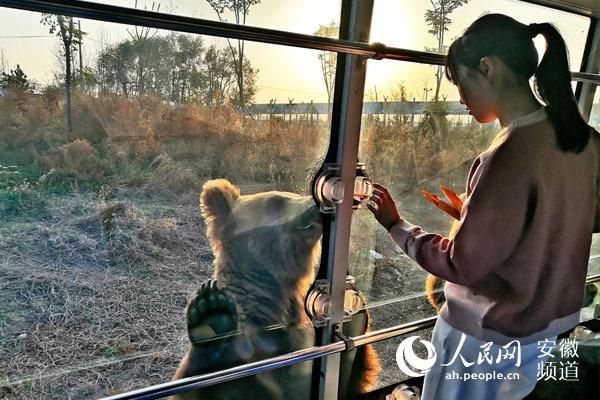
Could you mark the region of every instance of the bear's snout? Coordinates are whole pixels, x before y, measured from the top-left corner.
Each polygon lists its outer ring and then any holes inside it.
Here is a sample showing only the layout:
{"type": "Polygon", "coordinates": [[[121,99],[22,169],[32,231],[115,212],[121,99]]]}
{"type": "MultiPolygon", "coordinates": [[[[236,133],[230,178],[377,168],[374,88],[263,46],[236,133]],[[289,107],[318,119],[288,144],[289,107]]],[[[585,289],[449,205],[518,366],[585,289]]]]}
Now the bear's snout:
{"type": "Polygon", "coordinates": [[[316,205],[311,197],[307,197],[303,204],[304,206],[304,211],[297,217],[296,227],[305,230],[310,230],[319,236],[322,234],[322,219],[319,210],[318,206],[316,205]]]}

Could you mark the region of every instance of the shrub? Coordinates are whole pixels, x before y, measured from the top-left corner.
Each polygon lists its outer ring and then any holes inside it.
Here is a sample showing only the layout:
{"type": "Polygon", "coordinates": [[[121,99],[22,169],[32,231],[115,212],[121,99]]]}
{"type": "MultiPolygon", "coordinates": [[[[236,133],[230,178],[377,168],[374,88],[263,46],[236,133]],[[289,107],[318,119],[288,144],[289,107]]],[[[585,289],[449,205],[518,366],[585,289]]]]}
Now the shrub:
{"type": "Polygon", "coordinates": [[[44,159],[45,167],[49,170],[54,169],[58,175],[72,175],[77,179],[87,181],[100,179],[104,174],[105,168],[105,163],[97,157],[97,153],[93,146],[85,139],[77,139],[72,142],[68,143],[50,151],[44,159]]]}
{"type": "Polygon", "coordinates": [[[0,215],[6,218],[15,217],[25,217],[36,220],[42,219],[51,217],[45,200],[42,195],[29,181],[26,180],[13,187],[4,190],[0,190],[0,215]]]}
{"type": "Polygon", "coordinates": [[[147,187],[151,192],[166,193],[181,194],[199,189],[200,182],[196,174],[179,162],[172,160],[170,156],[166,154],[161,154],[151,163],[151,167],[155,168],[149,175],[147,187]]]}

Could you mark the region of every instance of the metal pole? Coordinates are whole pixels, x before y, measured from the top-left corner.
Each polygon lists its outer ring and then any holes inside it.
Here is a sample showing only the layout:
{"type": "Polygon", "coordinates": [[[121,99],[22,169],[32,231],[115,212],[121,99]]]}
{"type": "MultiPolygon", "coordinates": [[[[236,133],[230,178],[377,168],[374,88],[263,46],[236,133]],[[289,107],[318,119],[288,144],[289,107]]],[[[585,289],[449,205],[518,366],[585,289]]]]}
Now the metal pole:
{"type": "MultiPolygon", "coordinates": [[[[141,400],[156,399],[205,387],[224,383],[245,377],[299,363],[342,352],[346,349],[346,344],[340,341],[324,346],[311,347],[302,350],[215,372],[182,379],[148,387],[104,398],[100,400],[141,400]]],[[[437,316],[428,318],[375,331],[351,338],[355,342],[356,346],[360,346],[392,338],[401,335],[422,330],[434,326],[437,316]]]]}
{"type": "MultiPolygon", "coordinates": [[[[592,17],[582,60],[581,72],[589,75],[598,74],[600,70],[600,19],[592,17]]],[[[576,96],[580,111],[585,120],[589,122],[595,92],[600,81],[595,84],[588,81],[583,82],[578,82],[576,88],[576,96]]]]}
{"type": "Polygon", "coordinates": [[[593,1],[589,1],[590,7],[586,7],[579,5],[575,4],[575,2],[566,1],[548,0],[520,0],[527,3],[539,5],[545,8],[549,8],[567,12],[579,15],[589,17],[594,16],[600,16],[600,8],[596,5],[594,10],[593,1]]]}
{"type": "MultiPolygon", "coordinates": [[[[359,55],[379,60],[388,59],[432,65],[445,65],[445,55],[433,53],[385,46],[381,43],[356,42],[351,40],[335,39],[243,25],[207,20],[132,8],[122,7],[77,0],[48,0],[44,1],[32,0],[0,0],[0,7],[5,7],[32,11],[52,13],[101,21],[148,27],[167,30],[222,37],[303,48],[359,55]]],[[[572,72],[573,80],[589,82],[600,84],[600,74],[583,74],[579,72],[572,72]]]]}
{"type": "Polygon", "coordinates": [[[354,54],[380,59],[384,58],[429,63],[444,65],[444,56],[439,54],[410,50],[393,50],[380,43],[370,44],[366,42],[361,43],[348,40],[328,38],[237,24],[214,21],[157,12],[76,0],[69,1],[65,0],[0,0],[0,6],[26,10],[59,14],[82,18],[183,32],[223,37],[304,48],[354,54]]]}
{"type": "MultiPolygon", "coordinates": [[[[345,278],[347,273],[353,199],[353,191],[356,172],[367,60],[364,56],[353,54],[339,54],[337,61],[332,118],[330,147],[325,162],[339,166],[340,176],[345,188],[343,200],[337,207],[329,227],[329,234],[323,238],[327,241],[324,248],[326,258],[321,261],[326,270],[326,279],[330,286],[331,304],[328,325],[317,331],[317,344],[326,345],[338,340],[335,336],[336,330],[341,329],[344,311],[345,278]]],[[[343,0],[340,24],[340,39],[358,42],[368,42],[373,8],[373,0],[343,0]]],[[[340,363],[340,355],[337,353],[323,358],[315,364],[315,369],[319,368],[318,399],[333,400],[338,398],[338,387],[340,363]]],[[[313,398],[317,398],[315,390],[313,386],[313,398]]]]}

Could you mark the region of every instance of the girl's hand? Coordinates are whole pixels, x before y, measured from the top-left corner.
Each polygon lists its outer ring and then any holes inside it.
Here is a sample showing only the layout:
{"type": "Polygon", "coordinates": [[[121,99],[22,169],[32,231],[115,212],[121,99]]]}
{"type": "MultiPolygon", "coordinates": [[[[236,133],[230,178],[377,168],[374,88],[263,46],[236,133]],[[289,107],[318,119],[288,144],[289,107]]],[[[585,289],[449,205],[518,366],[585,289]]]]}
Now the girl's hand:
{"type": "Polygon", "coordinates": [[[373,192],[369,202],[367,204],[368,207],[374,215],[377,220],[388,232],[395,224],[401,220],[401,218],[398,212],[394,201],[388,190],[383,186],[373,182],[373,192]]]}

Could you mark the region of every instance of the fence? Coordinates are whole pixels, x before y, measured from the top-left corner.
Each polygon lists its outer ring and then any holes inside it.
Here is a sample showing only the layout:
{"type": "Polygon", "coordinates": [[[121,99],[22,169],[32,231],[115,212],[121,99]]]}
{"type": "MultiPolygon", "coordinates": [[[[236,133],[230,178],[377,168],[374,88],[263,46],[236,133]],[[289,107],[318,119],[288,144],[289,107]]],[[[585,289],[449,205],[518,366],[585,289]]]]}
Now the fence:
{"type": "MultiPolygon", "coordinates": [[[[299,116],[302,120],[312,122],[319,121],[320,116],[327,116],[331,111],[331,104],[325,103],[280,103],[254,104],[249,107],[248,112],[254,116],[259,120],[269,118],[277,117],[283,120],[287,120],[292,121],[292,115],[297,122],[299,116]]],[[[406,101],[402,102],[367,102],[363,103],[363,116],[381,116],[383,121],[389,116],[400,116],[398,115],[410,116],[410,120],[415,122],[415,116],[419,117],[427,111],[435,108],[440,109],[439,105],[433,102],[419,101],[406,101]]],[[[446,113],[451,116],[461,116],[465,117],[470,114],[464,105],[457,101],[448,101],[442,103],[446,113]]],[[[595,103],[592,108],[589,124],[600,130],[600,103],[595,103]]]]}

